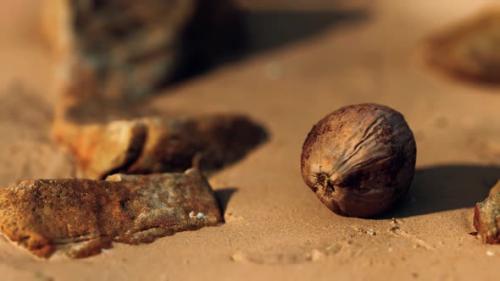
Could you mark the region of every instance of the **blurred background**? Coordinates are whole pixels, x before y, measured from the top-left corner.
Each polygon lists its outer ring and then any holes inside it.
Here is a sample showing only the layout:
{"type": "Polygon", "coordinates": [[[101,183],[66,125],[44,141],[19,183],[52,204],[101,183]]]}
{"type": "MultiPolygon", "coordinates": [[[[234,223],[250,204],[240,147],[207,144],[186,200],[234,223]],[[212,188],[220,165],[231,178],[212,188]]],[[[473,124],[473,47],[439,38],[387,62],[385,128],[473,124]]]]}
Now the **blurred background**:
{"type": "MultiPolygon", "coordinates": [[[[499,133],[491,125],[496,123],[497,88],[444,78],[422,65],[422,52],[426,39],[450,26],[494,6],[495,1],[432,1],[412,2],[389,0],[294,0],[246,1],[242,0],[136,1],[59,0],[49,1],[23,0],[16,1],[0,0],[0,118],[3,141],[0,154],[15,162],[6,161],[0,170],[0,181],[4,184],[20,178],[69,175],[71,168],[50,141],[51,122],[56,116],[54,108],[61,107],[63,112],[71,108],[98,108],[89,111],[92,116],[105,114],[115,105],[125,103],[125,112],[138,105],[147,104],[151,113],[182,112],[187,114],[209,112],[239,112],[261,120],[273,136],[270,149],[291,150],[297,155],[304,137],[311,125],[327,113],[343,105],[362,102],[377,102],[391,106],[403,112],[413,128],[422,151],[418,160],[421,165],[459,161],[497,161],[499,133]]],[[[493,59],[498,41],[494,31],[483,36],[465,38],[486,38],[440,54],[449,54],[482,62],[487,72],[498,75],[498,60],[493,59]]],[[[458,67],[467,68],[471,62],[466,60],[458,67]]],[[[289,152],[275,161],[288,159],[289,152]]],[[[442,55],[446,69],[448,56],[442,55]]]]}
{"type": "MultiPolygon", "coordinates": [[[[14,162],[5,161],[0,170],[0,184],[7,184],[19,179],[35,177],[66,177],[74,174],[71,158],[64,154],[53,142],[53,120],[76,122],[99,121],[135,116],[137,110],[141,115],[176,114],[194,114],[206,112],[237,112],[250,115],[258,120],[265,118],[265,114],[250,112],[254,109],[265,109],[272,104],[263,100],[250,103],[257,96],[270,97],[280,104],[282,93],[274,93],[273,86],[256,92],[257,81],[263,79],[251,74],[242,79],[227,75],[220,81],[193,94],[176,94],[221,70],[236,73],[249,62],[289,49],[337,30],[363,25],[372,15],[373,1],[361,0],[308,1],[178,0],[169,1],[155,0],[139,1],[60,0],[48,1],[26,0],[14,1],[0,0],[2,5],[0,12],[0,132],[5,136],[0,147],[0,154],[14,162]],[[204,91],[210,101],[202,101],[203,106],[187,106],[182,103],[197,103],[204,91]],[[181,104],[170,99],[180,97],[181,104]],[[228,88],[228,80],[235,84],[228,88]]],[[[257,71],[264,79],[277,85],[287,70],[274,58],[257,71]]],[[[309,53],[318,58],[324,55],[300,50],[294,54],[309,53]]],[[[325,67],[312,60],[318,70],[325,67]]],[[[283,85],[293,85],[286,81],[283,85]]],[[[316,70],[305,76],[313,75],[316,70]]]]}
{"type": "Polygon", "coordinates": [[[144,104],[149,114],[238,112],[259,122],[269,133],[269,140],[236,164],[209,178],[215,189],[237,190],[225,200],[226,223],[223,227],[170,237],[142,247],[118,247],[111,252],[122,259],[107,259],[107,253],[89,261],[43,263],[32,259],[5,244],[0,251],[7,272],[21,272],[27,268],[47,272],[56,277],[93,279],[95,272],[106,272],[111,279],[149,280],[166,272],[175,280],[198,279],[201,271],[208,280],[230,278],[264,279],[272,274],[285,280],[303,279],[330,280],[332,275],[349,280],[402,280],[419,278],[423,280],[497,280],[499,252],[495,257],[485,255],[485,247],[472,235],[471,209],[477,201],[482,200],[500,176],[500,129],[498,83],[483,83],[466,78],[492,75],[500,82],[500,23],[497,0],[449,0],[427,1],[371,0],[187,0],[182,1],[0,0],[0,187],[25,178],[59,178],[75,175],[71,159],[56,146],[51,138],[52,122],[72,108],[94,108],[86,113],[99,118],[115,106],[124,114],[144,104]],[[385,219],[361,220],[336,216],[323,207],[304,184],[299,169],[299,157],[303,142],[312,125],[328,113],[342,106],[374,101],[402,112],[416,136],[418,155],[415,179],[407,200],[385,219]],[[331,245],[336,252],[312,262],[310,252],[331,245]],[[389,231],[393,217],[401,221],[402,237],[389,231]],[[494,15],[467,22],[486,11],[494,15]],[[435,69],[424,59],[429,52],[435,69]]]}
{"type": "MultiPolygon", "coordinates": [[[[369,11],[372,1],[363,0],[305,1],[235,1],[227,0],[199,1],[189,1],[192,6],[180,24],[164,21],[164,33],[171,32],[167,28],[177,25],[173,35],[169,40],[180,47],[181,51],[173,50],[173,47],[163,47],[158,43],[161,52],[174,53],[178,62],[174,70],[163,72],[162,88],[180,82],[211,70],[223,64],[236,61],[302,41],[317,35],[335,25],[357,23],[369,17],[369,11]]],[[[7,68],[3,68],[0,77],[0,85],[7,85],[16,80],[23,80],[24,86],[40,89],[47,88],[48,95],[57,94],[48,90],[46,83],[53,78],[53,71],[46,71],[59,62],[64,45],[70,43],[60,42],[66,31],[77,35],[80,29],[76,24],[64,23],[60,10],[66,10],[74,19],[87,17],[81,8],[66,6],[70,1],[41,1],[31,0],[9,1],[3,0],[0,12],[0,59],[4,65],[11,65],[7,68]]],[[[118,43],[99,41],[98,35],[86,34],[73,39],[76,44],[84,45],[82,40],[95,41],[94,51],[117,48],[118,43]]],[[[83,22],[99,21],[100,15],[112,23],[114,15],[125,8],[104,6],[88,12],[95,15],[95,19],[87,18],[83,22]]],[[[129,23],[130,30],[141,29],[141,24],[158,21],[153,14],[142,22],[129,23]]],[[[169,1],[174,4],[162,4],[166,9],[182,11],[183,7],[177,7],[176,1],[169,1]]],[[[98,5],[101,1],[74,1],[87,5],[98,5]]],[[[142,5],[154,7],[156,1],[148,1],[142,5]]],[[[162,18],[175,17],[175,14],[163,13],[162,18]]],[[[116,33],[103,36],[114,37],[116,33]]],[[[127,27],[122,24],[122,30],[127,27]]],[[[129,7],[132,11],[137,8],[129,7]]],[[[143,32],[148,32],[146,27],[143,32]]]]}
{"type": "MultiPolygon", "coordinates": [[[[422,166],[435,163],[497,161],[499,133],[491,126],[499,121],[495,113],[498,100],[494,82],[487,86],[448,79],[424,66],[422,55],[427,39],[468,18],[494,7],[495,1],[434,1],[412,2],[389,0],[286,0],[252,1],[238,0],[140,1],[57,0],[51,1],[23,0],[16,1],[0,0],[0,133],[4,136],[0,150],[5,159],[0,168],[0,184],[6,184],[18,179],[34,177],[58,177],[72,175],[72,166],[52,141],[50,133],[59,108],[64,119],[69,111],[100,117],[117,107],[120,113],[131,113],[136,106],[147,106],[146,114],[236,112],[249,115],[267,127],[272,138],[268,149],[284,152],[283,157],[275,159],[278,166],[287,161],[292,171],[296,166],[288,158],[298,154],[304,137],[314,123],[327,113],[346,104],[372,102],[389,105],[404,113],[415,133],[420,149],[418,163],[422,166]]],[[[479,38],[450,51],[443,47],[433,58],[444,58],[441,66],[474,69],[483,62],[485,71],[498,76],[498,60],[494,59],[498,42],[494,27],[499,17],[493,17],[484,32],[454,32],[451,40],[438,36],[436,46],[449,46],[438,40],[461,42],[458,38],[479,38]]]]}

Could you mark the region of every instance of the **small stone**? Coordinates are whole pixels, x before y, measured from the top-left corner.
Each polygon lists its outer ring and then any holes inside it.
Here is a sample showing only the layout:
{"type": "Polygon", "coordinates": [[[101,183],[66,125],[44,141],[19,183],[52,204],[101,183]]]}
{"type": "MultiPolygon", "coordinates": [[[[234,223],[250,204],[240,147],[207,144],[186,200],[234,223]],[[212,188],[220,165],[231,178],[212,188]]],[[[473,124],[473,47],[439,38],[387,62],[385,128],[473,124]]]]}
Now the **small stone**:
{"type": "Polygon", "coordinates": [[[495,256],[495,252],[491,250],[487,250],[486,253],[486,255],[490,257],[495,256]]]}
{"type": "Polygon", "coordinates": [[[333,255],[338,253],[342,250],[342,246],[338,244],[334,244],[327,246],[325,249],[325,253],[328,255],[333,255]]]}
{"type": "Polygon", "coordinates": [[[207,181],[198,170],[192,169],[182,173],[160,174],[146,176],[142,175],[138,176],[118,174],[110,176],[104,181],[76,179],[41,180],[28,180],[0,189],[0,230],[9,240],[28,250],[37,256],[47,258],[53,254],[56,249],[61,249],[67,255],[74,258],[82,258],[100,253],[103,249],[110,248],[113,242],[135,244],[152,242],[157,238],[181,231],[192,230],[207,226],[213,226],[222,222],[222,216],[212,190],[207,181]],[[193,215],[192,209],[200,210],[195,216],[203,215],[203,219],[190,219],[193,215]]]}
{"type": "Polygon", "coordinates": [[[318,249],[314,249],[311,251],[310,258],[311,256],[311,261],[316,262],[314,261],[318,261],[324,258],[325,256],[325,254],[319,250],[318,249]]]}
{"type": "Polygon", "coordinates": [[[246,256],[243,253],[239,251],[237,252],[236,252],[232,255],[231,256],[231,260],[235,262],[246,262],[247,260],[246,256]]]}
{"type": "Polygon", "coordinates": [[[192,212],[189,212],[189,217],[191,218],[195,218],[196,217],[196,213],[194,211],[190,211],[192,212]]]}

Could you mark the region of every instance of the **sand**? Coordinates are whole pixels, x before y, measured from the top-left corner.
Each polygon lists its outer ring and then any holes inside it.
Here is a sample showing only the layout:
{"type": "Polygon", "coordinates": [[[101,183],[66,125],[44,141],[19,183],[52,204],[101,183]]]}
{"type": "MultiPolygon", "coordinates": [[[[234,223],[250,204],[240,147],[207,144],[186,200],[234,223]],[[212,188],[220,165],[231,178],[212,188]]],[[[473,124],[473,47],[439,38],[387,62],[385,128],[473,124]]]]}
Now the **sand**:
{"type": "MultiPolygon", "coordinates": [[[[436,1],[371,1],[367,12],[352,12],[351,8],[336,10],[329,0],[299,1],[290,7],[270,4],[266,11],[266,1],[242,1],[258,21],[252,23],[252,32],[258,39],[254,44],[255,51],[243,58],[166,90],[150,102],[159,111],[210,112],[242,112],[263,123],[270,133],[270,140],[239,162],[211,176],[210,181],[225,204],[225,224],[163,238],[150,244],[135,246],[119,244],[97,256],[78,261],[56,256],[47,261],[36,259],[4,239],[0,240],[0,275],[2,280],[333,280],[497,280],[500,275],[500,246],[484,245],[472,234],[472,208],[475,202],[482,199],[500,176],[500,89],[482,87],[449,79],[422,65],[419,52],[422,40],[435,30],[493,4],[495,1],[444,0],[436,1]],[[300,175],[299,160],[302,142],[313,124],[327,113],[344,105],[361,102],[376,102],[391,106],[405,115],[416,136],[418,151],[416,176],[409,197],[394,211],[376,219],[361,219],[341,217],[329,211],[304,184],[300,175]],[[263,30],[259,27],[272,22],[277,23],[263,30]]],[[[0,53],[0,186],[23,178],[68,177],[74,174],[71,161],[51,142],[48,134],[54,97],[50,93],[51,59],[35,29],[36,0],[2,1],[0,53]]]]}

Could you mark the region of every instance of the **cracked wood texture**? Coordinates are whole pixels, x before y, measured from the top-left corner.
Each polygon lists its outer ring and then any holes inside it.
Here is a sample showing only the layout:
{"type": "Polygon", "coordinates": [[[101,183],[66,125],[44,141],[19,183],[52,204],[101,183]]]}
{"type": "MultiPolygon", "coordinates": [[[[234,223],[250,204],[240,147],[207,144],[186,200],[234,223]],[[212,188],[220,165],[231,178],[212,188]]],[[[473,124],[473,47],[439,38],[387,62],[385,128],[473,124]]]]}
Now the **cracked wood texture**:
{"type": "Polygon", "coordinates": [[[113,102],[127,100],[136,100],[152,94],[167,84],[181,78],[192,63],[205,67],[216,57],[233,51],[243,46],[240,39],[243,29],[240,12],[230,0],[205,1],[201,0],[111,0],[107,1],[95,0],[51,0],[44,3],[42,27],[44,33],[57,61],[57,76],[55,90],[58,94],[77,101],[66,101],[79,103],[86,100],[99,99],[104,102],[113,102]]]}
{"type": "Polygon", "coordinates": [[[61,248],[69,257],[80,258],[99,253],[104,248],[110,248],[112,241],[133,244],[152,242],[157,238],[181,231],[197,229],[206,226],[213,226],[222,222],[222,217],[216,200],[209,184],[199,171],[192,169],[184,173],[158,174],[148,176],[112,175],[104,181],[97,181],[81,179],[25,180],[0,190],[0,229],[7,238],[37,256],[46,258],[52,255],[56,249],[61,248]]]}
{"type": "Polygon", "coordinates": [[[45,29],[58,60],[58,91],[61,95],[70,96],[75,99],[82,100],[91,99],[114,100],[138,98],[150,93],[162,81],[172,75],[178,62],[181,33],[194,13],[195,0],[176,0],[160,1],[156,0],[132,1],[59,0],[46,2],[45,29]]]}
{"type": "Polygon", "coordinates": [[[500,180],[491,190],[488,197],[483,201],[476,204],[474,211],[474,225],[478,233],[478,235],[484,243],[495,244],[500,243],[500,180]]]}

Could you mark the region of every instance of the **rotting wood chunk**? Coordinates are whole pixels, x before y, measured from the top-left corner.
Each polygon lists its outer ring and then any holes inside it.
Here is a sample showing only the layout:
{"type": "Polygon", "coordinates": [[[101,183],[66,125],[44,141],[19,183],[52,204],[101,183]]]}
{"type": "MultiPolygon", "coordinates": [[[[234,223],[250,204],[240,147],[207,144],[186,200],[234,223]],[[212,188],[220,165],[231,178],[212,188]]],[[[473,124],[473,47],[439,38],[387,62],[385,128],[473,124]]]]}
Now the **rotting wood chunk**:
{"type": "Polygon", "coordinates": [[[206,226],[213,226],[223,221],[217,202],[207,181],[197,169],[191,169],[183,173],[159,174],[144,176],[137,176],[117,174],[110,176],[104,181],[76,179],[41,180],[26,180],[0,190],[0,229],[7,238],[37,256],[46,258],[52,255],[56,250],[60,250],[70,257],[79,258],[97,254],[104,248],[109,248],[113,242],[132,244],[153,242],[156,238],[182,231],[197,229],[206,226]]]}
{"type": "Polygon", "coordinates": [[[46,37],[57,58],[57,92],[64,96],[72,96],[82,101],[88,99],[115,100],[138,99],[153,93],[167,83],[176,80],[192,61],[201,67],[204,60],[223,52],[230,52],[243,28],[240,12],[231,0],[138,0],[53,0],[45,1],[42,26],[46,37]]]}
{"type": "Polygon", "coordinates": [[[484,243],[495,244],[500,242],[500,180],[491,190],[488,197],[484,201],[477,203],[475,207],[474,220],[474,225],[477,231],[478,231],[478,235],[484,243]]]}
{"type": "Polygon", "coordinates": [[[175,71],[180,49],[179,40],[182,32],[192,16],[195,8],[193,0],[172,0],[164,1],[156,0],[132,1],[58,0],[47,2],[47,11],[51,13],[46,16],[45,25],[51,44],[57,55],[58,78],[57,83],[61,84],[62,95],[71,95],[83,100],[87,98],[114,99],[134,99],[149,93],[165,79],[175,71]]]}
{"type": "Polygon", "coordinates": [[[91,125],[78,125],[61,119],[54,128],[54,133],[58,142],[69,148],[76,160],[80,175],[90,178],[103,178],[111,173],[143,174],[164,172],[181,171],[191,167],[194,159],[198,154],[201,158],[201,167],[205,170],[216,170],[241,158],[250,150],[266,139],[266,133],[263,128],[246,117],[241,115],[219,114],[186,118],[181,117],[163,118],[157,117],[141,118],[128,121],[119,121],[107,122],[91,125]]]}
{"type": "Polygon", "coordinates": [[[70,151],[75,157],[80,174],[85,177],[98,179],[103,178],[107,175],[115,173],[128,166],[139,157],[142,147],[147,135],[147,128],[142,122],[134,121],[115,121],[106,126],[96,125],[86,125],[79,127],[73,127],[69,125],[61,127],[61,131],[58,131],[57,140],[61,142],[68,147],[70,151]]]}

